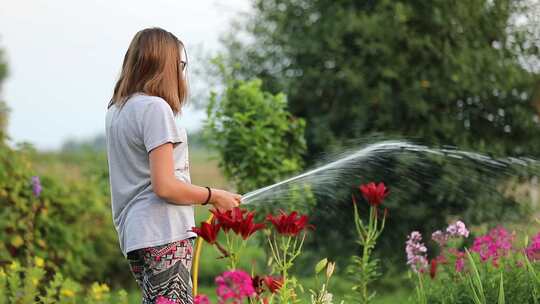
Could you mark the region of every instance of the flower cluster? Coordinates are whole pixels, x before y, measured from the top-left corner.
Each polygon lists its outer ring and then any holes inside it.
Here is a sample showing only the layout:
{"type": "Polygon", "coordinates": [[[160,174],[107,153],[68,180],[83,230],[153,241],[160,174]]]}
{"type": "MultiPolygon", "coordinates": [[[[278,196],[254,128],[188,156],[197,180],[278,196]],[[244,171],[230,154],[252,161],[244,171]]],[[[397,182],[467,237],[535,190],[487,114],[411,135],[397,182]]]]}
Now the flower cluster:
{"type": "Polygon", "coordinates": [[[469,230],[468,230],[463,222],[458,220],[457,222],[448,226],[446,231],[450,236],[451,237],[463,237],[467,238],[469,235],[469,230]]]}
{"type": "Polygon", "coordinates": [[[428,261],[426,255],[427,249],[422,241],[422,235],[417,231],[413,231],[408,237],[406,243],[407,265],[409,265],[414,272],[424,272],[427,267],[428,261]]]}
{"type": "Polygon", "coordinates": [[[534,236],[531,243],[525,250],[527,257],[530,261],[535,261],[540,260],[540,233],[539,233],[535,236],[534,236]]]}
{"type": "MultiPolygon", "coordinates": [[[[315,226],[308,224],[308,215],[301,215],[294,211],[288,214],[280,210],[278,215],[269,214],[266,219],[275,229],[275,233],[270,233],[268,238],[273,254],[273,271],[279,273],[281,276],[256,276],[252,278],[246,273],[236,267],[239,261],[239,255],[245,247],[248,239],[256,232],[266,227],[266,223],[255,223],[254,218],[255,213],[238,207],[227,211],[210,210],[213,215],[212,222],[202,222],[200,227],[193,227],[192,230],[209,243],[214,245],[230,261],[229,270],[216,278],[217,292],[219,303],[240,303],[245,299],[267,301],[263,293],[268,290],[270,294],[279,293],[280,298],[285,298],[287,303],[294,294],[293,290],[294,280],[288,278],[287,271],[292,266],[295,259],[300,253],[306,234],[302,234],[302,238],[298,238],[299,233],[315,226]],[[221,246],[218,240],[219,231],[225,232],[226,246],[221,246]]],[[[195,299],[195,303],[208,304],[208,298],[201,295],[195,299]]]]}
{"type": "MultiPolygon", "coordinates": [[[[260,276],[250,277],[250,275],[241,270],[233,270],[231,271],[226,271],[215,279],[217,296],[218,296],[218,304],[231,303],[243,303],[243,300],[248,299],[252,304],[252,299],[261,300],[261,303],[268,303],[268,298],[263,297],[263,293],[267,291],[273,294],[278,292],[283,285],[284,280],[282,277],[268,276],[260,276]]],[[[194,298],[194,304],[212,304],[206,295],[200,294],[194,298]]],[[[165,304],[169,302],[162,302],[165,304]]]]}
{"type": "Polygon", "coordinates": [[[194,300],[194,304],[210,304],[210,301],[208,297],[209,296],[203,295],[202,294],[200,295],[195,296],[194,300]]]}
{"type": "Polygon", "coordinates": [[[231,230],[238,235],[242,237],[242,239],[247,240],[252,234],[261,229],[265,227],[265,223],[254,223],[254,212],[247,212],[247,210],[237,207],[233,209],[223,212],[213,209],[211,211],[214,216],[223,229],[226,234],[231,230]]]}
{"type": "Polygon", "coordinates": [[[297,212],[294,211],[288,215],[280,209],[280,215],[276,216],[269,214],[266,219],[273,224],[278,233],[284,235],[295,236],[301,231],[307,228],[314,228],[314,225],[307,225],[308,219],[307,215],[298,216],[297,212]]]}
{"type": "Polygon", "coordinates": [[[467,238],[469,235],[469,231],[463,222],[458,220],[453,224],[449,225],[444,232],[440,230],[435,231],[432,235],[432,239],[436,242],[442,247],[446,246],[449,239],[463,237],[467,238]]]}
{"type": "Polygon", "coordinates": [[[242,303],[243,299],[246,299],[256,294],[253,284],[252,278],[248,274],[243,271],[239,270],[225,271],[221,276],[218,276],[215,280],[217,287],[216,291],[219,299],[217,303],[227,303],[227,301],[231,300],[235,303],[242,303]]]}
{"type": "Polygon", "coordinates": [[[255,213],[237,207],[230,210],[223,212],[214,209],[210,210],[214,216],[210,223],[205,222],[201,222],[200,227],[192,227],[192,231],[201,237],[210,244],[214,245],[224,257],[229,257],[231,262],[231,269],[236,268],[236,264],[239,259],[238,255],[240,250],[238,247],[238,242],[234,242],[234,237],[228,233],[232,231],[234,235],[239,236],[241,240],[241,246],[245,246],[247,239],[257,231],[265,228],[265,223],[255,223],[254,220],[255,213]],[[224,248],[218,241],[219,230],[223,230],[226,234],[227,242],[227,248],[224,248]]]}
{"type": "Polygon", "coordinates": [[[479,254],[482,262],[489,261],[487,260],[491,259],[494,266],[498,266],[498,262],[500,258],[506,256],[512,248],[513,236],[507,230],[502,227],[498,227],[493,229],[487,234],[476,238],[472,247],[471,250],[479,254]]]}

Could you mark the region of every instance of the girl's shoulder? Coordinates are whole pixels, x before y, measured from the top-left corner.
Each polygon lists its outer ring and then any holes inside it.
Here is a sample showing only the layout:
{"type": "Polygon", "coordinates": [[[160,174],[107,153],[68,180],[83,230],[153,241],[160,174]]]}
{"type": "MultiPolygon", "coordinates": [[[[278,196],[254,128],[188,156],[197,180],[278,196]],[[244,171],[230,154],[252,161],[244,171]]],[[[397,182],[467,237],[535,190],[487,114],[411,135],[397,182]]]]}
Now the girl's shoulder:
{"type": "Polygon", "coordinates": [[[135,101],[140,104],[144,104],[146,105],[151,103],[155,103],[168,104],[163,98],[159,96],[150,95],[140,92],[132,94],[127,101],[135,101]]]}
{"type": "Polygon", "coordinates": [[[157,96],[147,95],[143,93],[135,93],[128,98],[124,106],[129,108],[133,111],[137,113],[142,113],[154,111],[168,111],[170,108],[169,104],[161,97],[157,96]]]}

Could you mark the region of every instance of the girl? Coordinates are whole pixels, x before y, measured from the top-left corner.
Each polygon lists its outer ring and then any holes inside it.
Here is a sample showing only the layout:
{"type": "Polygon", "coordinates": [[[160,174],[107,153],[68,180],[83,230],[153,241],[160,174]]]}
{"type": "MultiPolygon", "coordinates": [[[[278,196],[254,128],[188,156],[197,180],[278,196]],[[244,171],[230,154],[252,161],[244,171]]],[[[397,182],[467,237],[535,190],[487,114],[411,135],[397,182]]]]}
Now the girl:
{"type": "Polygon", "coordinates": [[[163,297],[176,303],[192,303],[190,270],[193,241],[196,236],[190,229],[195,226],[193,205],[209,203],[222,210],[228,210],[239,205],[242,196],[221,190],[192,185],[190,181],[186,132],[175,125],[175,116],[180,113],[188,95],[185,71],[187,60],[184,44],[171,33],[159,28],[149,28],[138,32],[134,37],[125,55],[120,76],[116,84],[106,115],[106,137],[113,219],[122,252],[129,262],[130,269],[142,290],[143,303],[152,303],[163,297]]]}

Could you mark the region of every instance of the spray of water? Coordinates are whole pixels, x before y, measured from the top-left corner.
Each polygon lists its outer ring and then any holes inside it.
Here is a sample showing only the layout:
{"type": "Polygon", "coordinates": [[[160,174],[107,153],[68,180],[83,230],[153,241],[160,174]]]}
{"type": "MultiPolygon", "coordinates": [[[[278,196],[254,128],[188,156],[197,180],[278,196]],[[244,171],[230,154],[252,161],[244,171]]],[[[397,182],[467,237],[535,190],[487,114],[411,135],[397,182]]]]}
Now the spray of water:
{"type": "Polygon", "coordinates": [[[441,158],[443,164],[456,163],[473,167],[478,171],[488,175],[513,174],[520,171],[537,171],[538,164],[536,160],[529,158],[512,158],[496,159],[483,154],[467,151],[463,151],[451,148],[435,148],[417,144],[403,140],[384,140],[338,155],[319,166],[298,175],[268,186],[246,193],[243,197],[243,204],[258,204],[278,200],[285,203],[291,199],[291,188],[309,187],[314,196],[328,200],[334,200],[339,199],[340,188],[349,189],[351,181],[359,180],[368,181],[370,172],[378,171],[388,174],[402,174],[398,172],[388,172],[389,168],[384,166],[390,157],[403,162],[413,163],[414,171],[409,171],[406,176],[401,177],[409,180],[414,179],[420,180],[426,177],[427,173],[432,169],[433,164],[426,165],[425,161],[427,157],[441,158]]]}

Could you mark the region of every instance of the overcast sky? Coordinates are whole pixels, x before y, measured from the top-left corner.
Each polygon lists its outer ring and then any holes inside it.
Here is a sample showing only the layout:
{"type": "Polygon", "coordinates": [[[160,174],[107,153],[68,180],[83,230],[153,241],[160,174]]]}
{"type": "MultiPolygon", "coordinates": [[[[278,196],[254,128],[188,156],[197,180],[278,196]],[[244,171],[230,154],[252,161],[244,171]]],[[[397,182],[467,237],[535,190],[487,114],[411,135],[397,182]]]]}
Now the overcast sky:
{"type": "MultiPolygon", "coordinates": [[[[197,64],[195,56],[190,50],[201,48],[207,53],[219,49],[218,37],[238,14],[249,10],[249,0],[156,0],[152,1],[132,0],[90,0],[84,1],[62,0],[34,0],[14,1],[0,0],[0,47],[6,52],[9,70],[8,78],[2,88],[2,97],[11,109],[9,117],[8,133],[14,142],[27,141],[44,150],[57,149],[67,137],[88,138],[104,132],[104,121],[106,106],[110,98],[114,83],[119,73],[123,56],[133,35],[142,28],[153,26],[158,26],[175,33],[187,46],[191,70],[197,64]]],[[[203,113],[189,107],[177,123],[191,130],[199,128],[204,117],[203,113]]],[[[193,86],[198,87],[204,84],[192,74],[190,80],[193,86]]]]}

